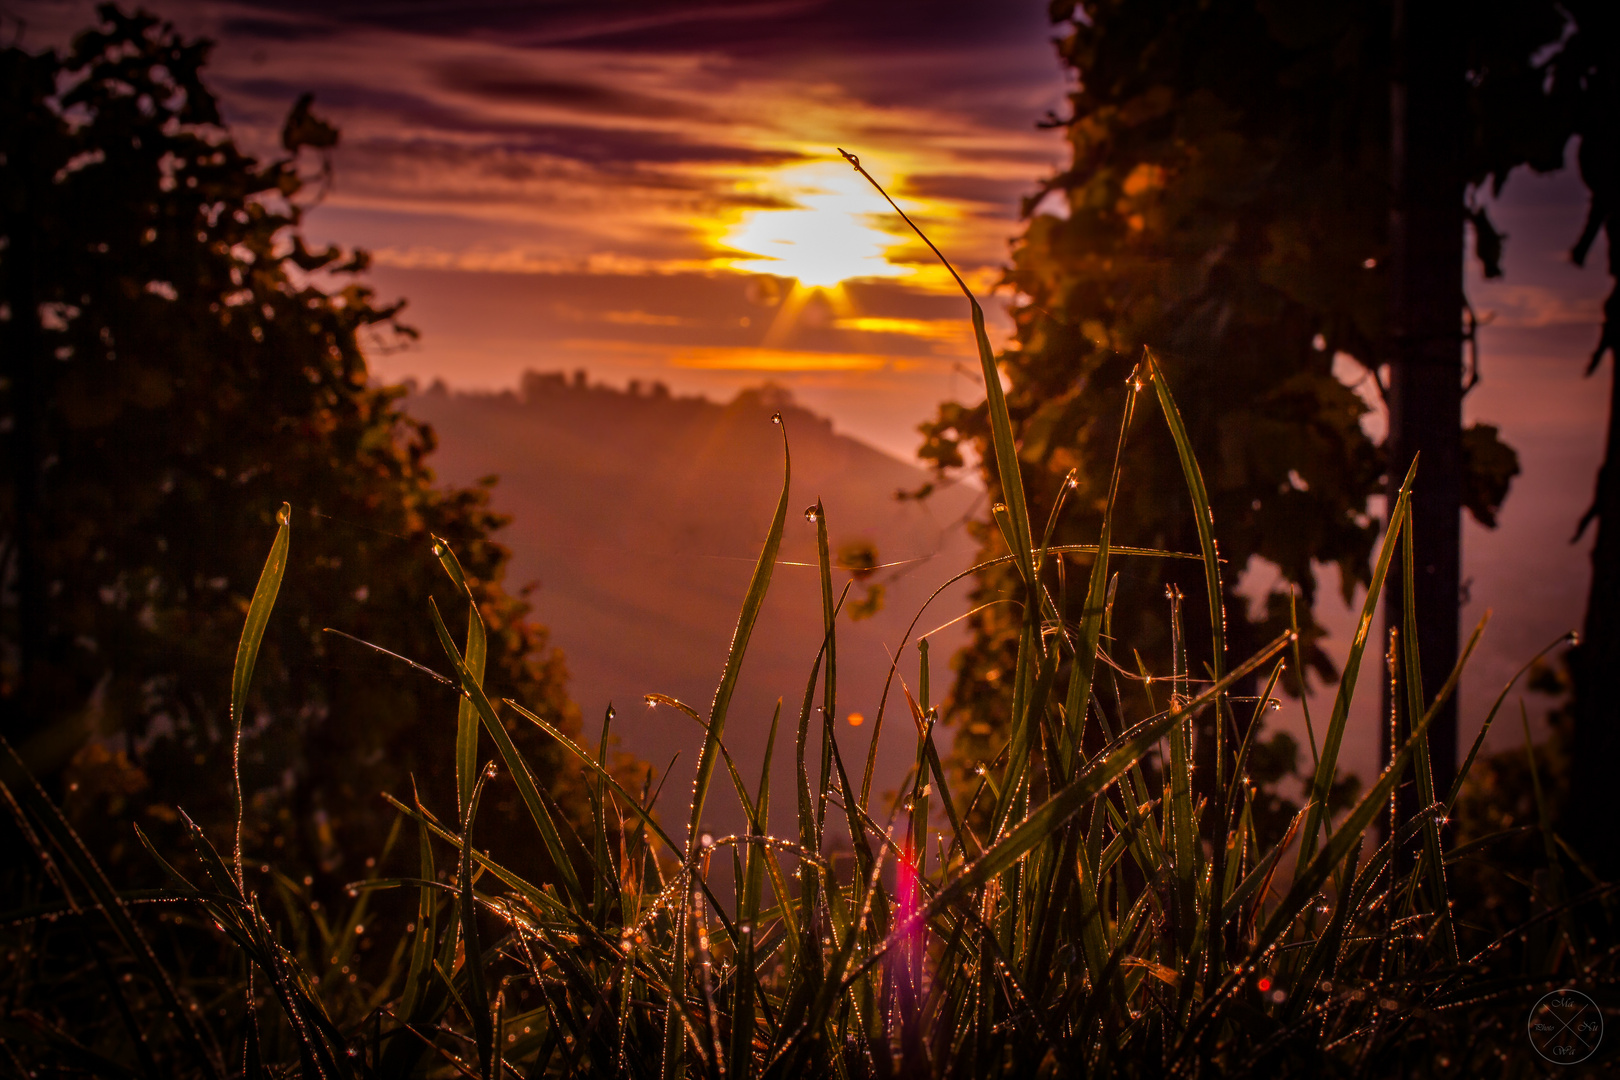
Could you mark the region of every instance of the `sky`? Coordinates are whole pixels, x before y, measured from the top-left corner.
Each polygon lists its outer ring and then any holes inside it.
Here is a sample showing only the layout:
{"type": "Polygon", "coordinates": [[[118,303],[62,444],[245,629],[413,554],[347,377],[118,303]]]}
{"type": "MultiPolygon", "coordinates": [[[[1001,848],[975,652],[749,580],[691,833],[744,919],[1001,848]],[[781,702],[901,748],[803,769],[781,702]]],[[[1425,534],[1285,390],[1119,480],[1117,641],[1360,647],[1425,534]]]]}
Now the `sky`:
{"type": "MultiPolygon", "coordinates": [[[[483,389],[515,386],[523,369],[586,371],[594,382],[652,381],[722,399],[770,379],[850,434],[904,458],[917,447],[916,426],[945,398],[975,399],[978,376],[962,299],[877,195],[836,154],[852,150],[985,295],[995,283],[1019,228],[1020,201],[1064,161],[1061,133],[1036,125],[1064,107],[1067,77],[1055,58],[1042,0],[730,0],[585,2],[309,0],[250,3],[150,0],[152,10],[218,42],[209,73],[235,136],[270,155],[289,106],[305,91],[342,130],[329,188],[306,222],[311,239],[369,248],[381,298],[405,297],[419,343],[371,356],[377,376],[483,389]]],[[[1568,171],[1548,178],[1515,174],[1499,199],[1485,199],[1507,237],[1504,279],[1487,283],[1470,264],[1467,291],[1480,316],[1483,380],[1465,402],[1469,419],[1497,424],[1524,464],[1496,531],[1465,524],[1466,624],[1493,609],[1479,664],[1464,685],[1464,727],[1524,657],[1581,621],[1589,548],[1568,542],[1589,497],[1602,444],[1607,376],[1582,378],[1608,284],[1601,242],[1582,271],[1566,258],[1585,211],[1585,190],[1568,171]]],[[[5,5],[0,27],[35,47],[59,42],[89,22],[92,3],[33,0],[5,5]]],[[[1346,638],[1350,615],[1328,604],[1322,615],[1346,638]]],[[[993,332],[1008,327],[992,302],[993,332]]]]}
{"type": "MultiPolygon", "coordinates": [[[[916,445],[914,427],[942,397],[970,393],[978,370],[961,300],[924,249],[835,149],[851,150],[982,292],[994,285],[1016,228],[1019,201],[1063,161],[1060,134],[1035,123],[1064,104],[1065,76],[1054,58],[1043,0],[916,2],[829,0],[719,0],[715,2],[293,2],[225,4],[151,0],[149,8],[218,43],[208,73],[237,139],[271,154],[289,106],[305,91],[342,132],[329,192],[307,221],[310,237],[370,249],[380,294],[410,299],[405,318],[424,332],[420,346],[372,358],[376,375],[486,388],[515,385],[523,369],[584,369],[603,381],[662,380],[676,390],[722,396],[772,378],[869,441],[906,456],[916,445]]],[[[54,41],[87,22],[90,3],[13,4],[28,22],[25,40],[54,41]]]]}

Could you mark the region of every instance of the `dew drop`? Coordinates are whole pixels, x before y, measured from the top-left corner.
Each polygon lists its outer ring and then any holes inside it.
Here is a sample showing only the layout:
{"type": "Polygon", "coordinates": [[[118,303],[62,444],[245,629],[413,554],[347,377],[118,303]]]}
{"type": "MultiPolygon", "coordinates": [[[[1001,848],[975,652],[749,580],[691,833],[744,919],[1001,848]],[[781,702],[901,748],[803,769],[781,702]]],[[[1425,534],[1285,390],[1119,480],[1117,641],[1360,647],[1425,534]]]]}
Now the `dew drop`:
{"type": "Polygon", "coordinates": [[[810,523],[814,523],[818,521],[820,516],[820,510],[819,505],[810,505],[804,512],[805,520],[810,523]]]}
{"type": "Polygon", "coordinates": [[[290,507],[285,504],[278,510],[276,517],[278,524],[284,526],[290,523],[290,507]]]}
{"type": "Polygon", "coordinates": [[[1006,504],[1002,502],[997,502],[991,508],[992,514],[1003,514],[1008,512],[1008,508],[1006,504]]]}
{"type": "Polygon", "coordinates": [[[700,834],[699,840],[700,846],[705,849],[712,848],[715,841],[712,834],[706,831],[700,834]]]}
{"type": "Polygon", "coordinates": [[[605,719],[610,722],[616,717],[616,712],[613,706],[610,705],[606,708],[605,719]]]}
{"type": "Polygon", "coordinates": [[[781,425],[783,422],[782,414],[779,412],[775,412],[771,417],[773,424],[781,425]]]}
{"type": "Polygon", "coordinates": [[[491,760],[485,767],[484,772],[486,779],[491,780],[497,779],[498,771],[498,767],[495,761],[491,760]]]}
{"type": "Polygon", "coordinates": [[[434,543],[431,548],[432,554],[436,557],[441,557],[443,554],[443,545],[436,543],[434,543]]]}

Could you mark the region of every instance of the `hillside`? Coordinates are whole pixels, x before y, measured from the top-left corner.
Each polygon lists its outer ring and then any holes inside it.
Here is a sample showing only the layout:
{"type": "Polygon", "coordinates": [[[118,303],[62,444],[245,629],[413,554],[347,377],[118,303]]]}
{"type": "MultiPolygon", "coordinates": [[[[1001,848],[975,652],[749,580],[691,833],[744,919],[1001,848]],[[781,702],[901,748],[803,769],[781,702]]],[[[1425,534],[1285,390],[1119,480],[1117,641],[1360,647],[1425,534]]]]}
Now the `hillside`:
{"type": "MultiPolygon", "coordinates": [[[[569,660],[570,690],[594,735],[610,702],[623,747],[659,767],[681,752],[660,804],[667,816],[687,794],[701,729],[674,710],[644,705],[648,691],[671,695],[706,713],[726,657],[741,600],[781,489],[781,436],[770,415],[782,412],[792,452],[792,506],[773,586],[749,649],[724,738],[740,770],[755,783],[777,697],[784,698],[774,813],[790,816],[792,793],[784,761],[822,632],[814,530],[802,512],[819,497],[826,508],[833,550],[854,540],[872,543],[886,567],[872,578],[886,586],[886,604],[871,620],[841,623],[838,658],[840,747],[848,762],[865,761],[879,692],[906,625],[933,589],[970,564],[973,547],[959,524],[981,493],[966,486],[944,488],[924,502],[895,499],[896,489],[915,489],[929,479],[925,472],[834,431],[831,422],[794,405],[780,390],[747,391],[727,405],[633,385],[626,391],[531,372],[521,393],[462,394],[436,386],[406,399],[407,411],[433,424],[441,442],[433,462],[442,479],[460,484],[499,474],[493,503],[514,520],[500,538],[515,551],[510,585],[537,581],[536,610],[569,660]],[[859,726],[848,723],[851,711],[868,718],[859,726]]],[[[915,734],[896,689],[884,726],[874,791],[892,790],[911,764],[915,734]]],[[[948,659],[965,639],[959,625],[933,636],[936,697],[948,687],[948,659]]],[[[965,611],[965,582],[935,601],[918,626],[929,631],[965,611]]],[[[710,804],[716,827],[728,829],[741,821],[727,783],[710,804]]],[[[910,648],[900,671],[915,679],[915,649],[910,648]]]]}

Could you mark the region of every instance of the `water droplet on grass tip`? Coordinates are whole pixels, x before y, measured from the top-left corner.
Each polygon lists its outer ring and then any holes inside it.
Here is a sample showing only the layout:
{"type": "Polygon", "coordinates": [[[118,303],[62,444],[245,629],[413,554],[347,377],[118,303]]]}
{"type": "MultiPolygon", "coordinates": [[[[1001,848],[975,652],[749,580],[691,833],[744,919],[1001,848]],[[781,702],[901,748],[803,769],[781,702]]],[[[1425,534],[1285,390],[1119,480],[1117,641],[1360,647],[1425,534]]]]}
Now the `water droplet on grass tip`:
{"type": "Polygon", "coordinates": [[[278,511],[276,517],[278,525],[287,525],[290,521],[290,507],[284,504],[278,511]]]}
{"type": "Polygon", "coordinates": [[[489,780],[494,780],[498,774],[498,766],[493,760],[488,762],[484,770],[485,777],[489,780]]]}
{"type": "Polygon", "coordinates": [[[991,509],[993,514],[1003,514],[1008,512],[1008,508],[1006,504],[1002,502],[996,502],[991,509]]]}
{"type": "Polygon", "coordinates": [[[780,425],[783,421],[782,415],[779,411],[772,415],[771,419],[774,424],[780,425]]]}
{"type": "Polygon", "coordinates": [[[804,512],[805,520],[810,523],[814,523],[818,521],[820,516],[820,510],[819,505],[810,505],[804,512]]]}
{"type": "Polygon", "coordinates": [[[441,557],[443,554],[443,545],[436,543],[432,545],[431,550],[432,554],[436,557],[441,557]]]}

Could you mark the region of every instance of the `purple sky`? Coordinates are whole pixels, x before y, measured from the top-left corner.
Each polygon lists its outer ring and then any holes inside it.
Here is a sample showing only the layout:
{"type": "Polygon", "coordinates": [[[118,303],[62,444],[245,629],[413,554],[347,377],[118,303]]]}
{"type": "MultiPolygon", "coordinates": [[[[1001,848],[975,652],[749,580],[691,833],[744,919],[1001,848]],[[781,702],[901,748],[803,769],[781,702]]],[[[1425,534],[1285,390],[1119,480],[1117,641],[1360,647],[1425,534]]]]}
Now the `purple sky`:
{"type": "MultiPolygon", "coordinates": [[[[662,380],[678,391],[724,396],[770,377],[837,422],[838,428],[903,457],[916,446],[915,426],[944,397],[972,398],[977,377],[962,304],[878,200],[833,154],[835,145],[854,150],[984,293],[995,281],[1017,226],[1018,200],[1064,160],[1060,134],[1034,127],[1049,109],[1061,112],[1065,85],[1040,0],[921,2],[806,0],[693,3],[347,2],[218,3],[154,0],[147,5],[190,32],[218,39],[210,74],[238,138],[269,153],[289,105],[305,90],[343,131],[332,190],[308,219],[311,236],[372,249],[380,293],[410,298],[407,318],[424,332],[419,345],[372,358],[376,373],[482,388],[514,386],[522,369],[587,369],[595,381],[662,380]],[[759,278],[762,268],[807,280],[868,275],[868,280],[822,290],[759,278]]],[[[1504,279],[1486,284],[1470,266],[1469,295],[1481,315],[1484,381],[1466,401],[1469,418],[1499,424],[1525,465],[1495,532],[1466,526],[1467,623],[1491,606],[1497,613],[1463,697],[1464,718],[1474,715],[1522,658],[1580,620],[1587,577],[1586,550],[1567,543],[1590,492],[1601,447],[1608,372],[1582,379],[1607,285],[1601,248],[1580,272],[1566,258],[1585,211],[1584,189],[1569,175],[1513,178],[1492,213],[1508,236],[1504,279]]],[[[53,44],[89,22],[92,3],[27,0],[7,7],[26,21],[24,44],[53,44]]]]}
{"type": "MultiPolygon", "coordinates": [[[[514,385],[523,369],[586,369],[610,382],[658,378],[678,389],[726,396],[771,377],[857,434],[901,455],[915,446],[913,427],[941,397],[972,391],[956,364],[976,363],[961,311],[940,270],[833,149],[853,150],[984,292],[995,282],[1016,224],[1018,201],[1063,160],[1061,135],[1034,127],[1048,110],[1061,110],[1065,85],[1040,0],[858,3],[842,0],[694,3],[155,3],[155,11],[218,41],[210,76],[239,140],[270,153],[289,105],[305,90],[343,131],[332,190],[308,220],[312,237],[365,246],[376,255],[380,291],[411,298],[407,317],[425,332],[420,348],[373,358],[379,376],[433,378],[468,387],[514,385]],[[810,282],[871,275],[866,288],[760,287],[761,269],[810,282]]],[[[91,3],[22,3],[30,41],[56,41],[87,21],[91,3]]]]}

